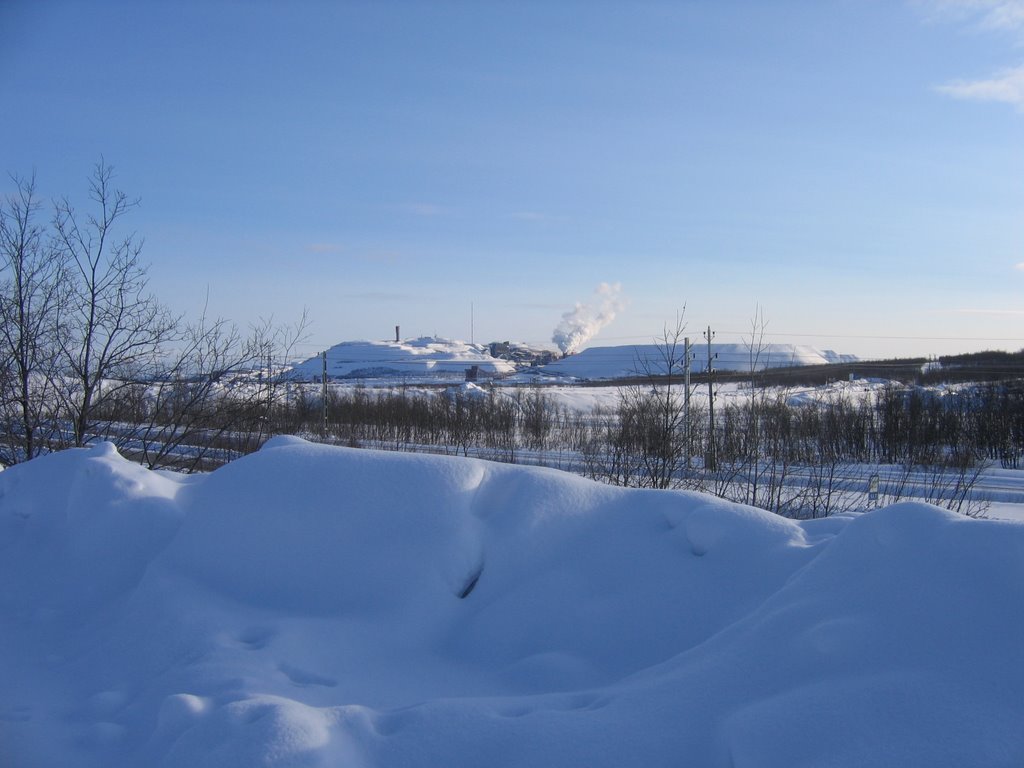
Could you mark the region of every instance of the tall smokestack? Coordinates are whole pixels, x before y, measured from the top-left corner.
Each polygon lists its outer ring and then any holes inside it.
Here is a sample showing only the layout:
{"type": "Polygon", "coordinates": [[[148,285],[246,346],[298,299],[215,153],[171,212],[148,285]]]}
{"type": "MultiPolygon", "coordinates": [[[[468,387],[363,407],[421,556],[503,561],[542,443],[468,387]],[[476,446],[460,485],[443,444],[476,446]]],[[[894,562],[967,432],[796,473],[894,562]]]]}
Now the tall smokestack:
{"type": "Polygon", "coordinates": [[[400,342],[400,326],[396,324],[395,329],[395,341],[396,343],[400,342]]]}

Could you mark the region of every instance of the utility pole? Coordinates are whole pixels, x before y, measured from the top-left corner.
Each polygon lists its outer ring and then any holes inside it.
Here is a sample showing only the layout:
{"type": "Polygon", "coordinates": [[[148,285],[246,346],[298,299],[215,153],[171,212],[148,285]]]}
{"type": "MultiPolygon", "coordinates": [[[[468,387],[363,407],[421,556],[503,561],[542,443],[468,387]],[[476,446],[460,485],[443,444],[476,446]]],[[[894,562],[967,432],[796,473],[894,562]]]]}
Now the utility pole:
{"type": "Polygon", "coordinates": [[[321,352],[322,368],[322,430],[324,438],[326,438],[327,430],[327,356],[326,351],[321,352]]]}
{"type": "Polygon", "coordinates": [[[705,337],[707,341],[707,366],[709,401],[709,448],[706,463],[706,469],[714,472],[717,468],[717,462],[714,417],[714,399],[712,355],[712,341],[714,334],[709,324],[705,333],[705,337]]]}
{"type": "Polygon", "coordinates": [[[684,442],[686,454],[686,468],[688,471],[691,467],[691,437],[690,414],[690,374],[691,362],[690,341],[690,337],[684,337],[684,442]]]}

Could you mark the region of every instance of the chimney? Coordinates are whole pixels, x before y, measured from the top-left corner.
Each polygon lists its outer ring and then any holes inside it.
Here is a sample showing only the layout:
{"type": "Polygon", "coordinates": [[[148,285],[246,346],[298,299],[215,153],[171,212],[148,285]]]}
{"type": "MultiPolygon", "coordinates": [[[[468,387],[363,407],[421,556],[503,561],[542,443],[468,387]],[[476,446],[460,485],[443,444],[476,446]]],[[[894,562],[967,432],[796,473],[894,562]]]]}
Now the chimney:
{"type": "Polygon", "coordinates": [[[396,343],[400,342],[400,326],[396,324],[395,329],[395,341],[396,343]]]}

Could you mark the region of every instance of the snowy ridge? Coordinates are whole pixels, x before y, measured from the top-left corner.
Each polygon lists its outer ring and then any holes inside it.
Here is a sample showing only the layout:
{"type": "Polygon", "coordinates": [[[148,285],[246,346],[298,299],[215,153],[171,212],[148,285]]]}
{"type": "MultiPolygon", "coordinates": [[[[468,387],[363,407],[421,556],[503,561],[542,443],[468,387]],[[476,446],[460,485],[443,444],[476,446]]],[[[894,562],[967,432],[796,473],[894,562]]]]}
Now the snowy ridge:
{"type": "Polygon", "coordinates": [[[925,505],[905,504],[858,516],[797,523],[697,494],[616,489],[553,471],[454,458],[349,450],[278,437],[259,452],[207,475],[185,477],[147,471],[122,459],[109,445],[54,454],[0,473],[0,751],[7,765],[52,768],[291,766],[761,766],[830,765],[1018,766],[1024,763],[1024,524],[965,519],[925,505]]]}
{"type": "MultiPolygon", "coordinates": [[[[434,337],[424,337],[402,341],[345,341],[327,349],[327,373],[333,379],[382,378],[430,379],[463,377],[467,369],[475,365],[484,376],[512,374],[517,368],[513,361],[492,357],[487,346],[434,337]]],[[[652,344],[608,347],[592,347],[549,364],[535,368],[532,372],[583,379],[611,379],[633,376],[649,367],[655,373],[663,368],[662,356],[657,347],[652,344]]],[[[856,361],[856,356],[791,344],[767,344],[754,356],[744,344],[713,344],[712,351],[715,369],[732,371],[761,370],[766,368],[856,361]]],[[[289,377],[301,381],[320,381],[323,361],[316,355],[291,369],[289,377]]],[[[692,370],[701,371],[707,368],[707,345],[693,344],[692,370]]],[[[510,349],[526,349],[525,345],[509,344],[510,349]]]]}
{"type": "MultiPolygon", "coordinates": [[[[663,351],[653,344],[603,347],[591,347],[541,368],[544,373],[583,379],[613,379],[634,376],[640,373],[663,373],[665,367],[663,351]]],[[[856,356],[839,354],[830,350],[823,351],[807,346],[784,344],[765,344],[758,352],[752,353],[750,348],[743,344],[711,344],[715,370],[737,371],[762,370],[766,368],[813,365],[856,361],[856,356]]],[[[697,372],[707,370],[708,344],[691,343],[691,370],[697,372]]],[[[677,360],[682,358],[683,346],[681,341],[676,351],[677,360]]]]}
{"type": "MultiPolygon", "coordinates": [[[[388,377],[407,376],[417,377],[442,375],[463,376],[468,367],[477,366],[480,371],[492,374],[513,372],[515,367],[509,362],[492,357],[485,346],[433,337],[423,337],[416,339],[400,341],[346,341],[333,346],[327,350],[327,371],[330,378],[388,377]]],[[[319,381],[322,374],[322,359],[317,355],[295,366],[290,374],[293,378],[304,381],[319,381]]]]}

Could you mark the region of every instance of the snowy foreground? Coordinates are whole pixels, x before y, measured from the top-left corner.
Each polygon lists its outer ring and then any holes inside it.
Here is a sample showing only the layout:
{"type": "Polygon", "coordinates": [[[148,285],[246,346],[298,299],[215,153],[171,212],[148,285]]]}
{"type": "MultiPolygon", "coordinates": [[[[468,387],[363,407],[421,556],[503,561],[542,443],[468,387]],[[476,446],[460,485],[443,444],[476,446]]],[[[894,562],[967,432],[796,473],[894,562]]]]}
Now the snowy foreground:
{"type": "Polygon", "coordinates": [[[278,437],[260,452],[206,475],[186,477],[149,472],[120,458],[109,445],[57,454],[0,473],[0,765],[16,768],[96,767],[415,766],[1024,766],[1024,523],[965,519],[924,505],[904,504],[864,515],[798,523],[696,494],[615,489],[553,471],[471,460],[338,449],[278,437]]]}

